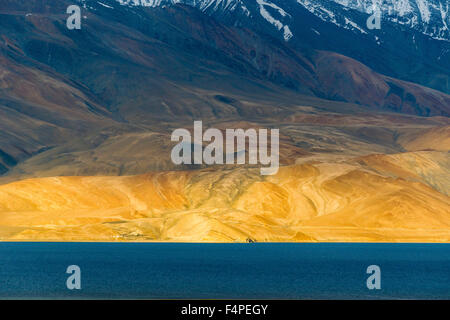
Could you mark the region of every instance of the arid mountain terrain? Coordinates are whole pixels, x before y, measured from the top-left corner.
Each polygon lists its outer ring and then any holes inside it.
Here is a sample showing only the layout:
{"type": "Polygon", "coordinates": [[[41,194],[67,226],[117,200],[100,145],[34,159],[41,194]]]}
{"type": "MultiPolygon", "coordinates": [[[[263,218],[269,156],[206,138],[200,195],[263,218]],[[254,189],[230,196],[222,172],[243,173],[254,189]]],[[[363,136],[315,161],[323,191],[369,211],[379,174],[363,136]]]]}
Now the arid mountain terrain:
{"type": "MultiPolygon", "coordinates": [[[[414,82],[411,73],[402,80],[381,73],[346,55],[319,47],[292,44],[250,26],[237,26],[187,5],[148,7],[122,6],[115,0],[83,1],[81,30],[68,30],[66,24],[68,0],[0,1],[0,240],[187,241],[389,241],[450,242],[450,96],[444,92],[423,86],[425,76],[414,82]],[[178,128],[192,129],[194,120],[202,120],[205,128],[276,128],[280,130],[280,170],[275,176],[260,176],[259,165],[175,165],[171,160],[171,133],[178,128]]],[[[447,75],[446,62],[439,71],[447,75]]]]}
{"type": "Polygon", "coordinates": [[[243,169],[154,172],[143,175],[122,177],[59,177],[25,180],[0,186],[0,235],[11,240],[100,240],[169,241],[245,241],[249,239],[259,241],[405,241],[431,241],[448,242],[450,238],[450,223],[448,218],[450,202],[447,192],[449,188],[448,172],[440,168],[449,165],[448,154],[440,152],[424,151],[423,152],[386,155],[375,155],[337,162],[320,161],[313,164],[299,164],[283,167],[277,175],[263,178],[256,169],[243,169]]]}

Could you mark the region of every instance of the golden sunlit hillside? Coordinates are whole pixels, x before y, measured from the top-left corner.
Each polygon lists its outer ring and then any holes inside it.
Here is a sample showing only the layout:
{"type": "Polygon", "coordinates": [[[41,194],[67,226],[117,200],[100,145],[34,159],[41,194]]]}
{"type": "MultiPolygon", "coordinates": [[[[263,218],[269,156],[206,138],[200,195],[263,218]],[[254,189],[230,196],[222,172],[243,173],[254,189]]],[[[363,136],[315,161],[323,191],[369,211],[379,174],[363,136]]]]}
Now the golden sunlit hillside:
{"type": "Polygon", "coordinates": [[[84,240],[107,241],[178,241],[243,242],[248,240],[265,241],[303,241],[450,242],[450,212],[448,158],[448,152],[424,151],[422,152],[360,157],[338,162],[315,162],[282,167],[276,176],[261,176],[256,168],[233,168],[218,170],[205,169],[194,171],[155,172],[136,176],[112,177],[64,177],[29,179],[0,186],[0,240],[84,240]]]}

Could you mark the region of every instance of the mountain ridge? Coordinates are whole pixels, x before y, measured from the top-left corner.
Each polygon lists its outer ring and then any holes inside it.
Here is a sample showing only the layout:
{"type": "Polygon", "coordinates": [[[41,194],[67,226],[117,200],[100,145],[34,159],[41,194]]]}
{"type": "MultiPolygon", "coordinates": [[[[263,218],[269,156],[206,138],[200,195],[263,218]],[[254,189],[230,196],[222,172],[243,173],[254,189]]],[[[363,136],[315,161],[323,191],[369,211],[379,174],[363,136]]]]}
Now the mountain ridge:
{"type": "MultiPolygon", "coordinates": [[[[288,25],[284,25],[270,14],[266,7],[273,9],[283,18],[293,18],[282,5],[296,3],[302,6],[325,21],[334,23],[344,28],[349,28],[366,34],[368,30],[365,25],[358,25],[349,19],[343,24],[338,23],[337,17],[341,12],[336,12],[340,5],[345,10],[356,10],[370,15],[379,10],[382,19],[408,26],[416,29],[437,40],[450,41],[450,4],[444,0],[400,0],[376,1],[368,0],[364,1],[358,0],[323,0],[319,1],[303,0],[282,1],[276,0],[256,0],[260,14],[270,23],[274,25],[277,29],[290,36],[284,38],[287,42],[293,36],[290,32],[288,25]]],[[[115,0],[124,5],[155,7],[168,5],[183,4],[195,7],[204,12],[219,11],[227,11],[231,12],[239,10],[243,12],[249,17],[254,17],[257,12],[249,10],[251,1],[245,0],[115,0]]]]}
{"type": "MultiPolygon", "coordinates": [[[[383,2],[371,1],[319,0],[321,1],[297,0],[284,1],[274,0],[243,1],[239,0],[185,0],[179,1],[165,0],[163,1],[146,1],[143,6],[153,8],[169,6],[180,3],[194,7],[230,26],[247,27],[255,31],[268,34],[287,42],[296,49],[306,47],[337,52],[353,58],[365,64],[380,73],[393,77],[427,86],[450,94],[450,32],[448,28],[450,18],[448,5],[444,1],[402,0],[403,6],[394,1],[383,2]],[[367,20],[371,14],[373,3],[377,3],[381,13],[381,30],[369,30],[366,25],[367,20]],[[429,8],[430,17],[422,21],[425,8],[429,8]],[[357,47],[349,46],[348,43],[355,43],[357,47]]],[[[134,6],[142,5],[140,1],[122,3],[134,6]]],[[[112,0],[108,5],[118,4],[117,0],[112,0]]]]}

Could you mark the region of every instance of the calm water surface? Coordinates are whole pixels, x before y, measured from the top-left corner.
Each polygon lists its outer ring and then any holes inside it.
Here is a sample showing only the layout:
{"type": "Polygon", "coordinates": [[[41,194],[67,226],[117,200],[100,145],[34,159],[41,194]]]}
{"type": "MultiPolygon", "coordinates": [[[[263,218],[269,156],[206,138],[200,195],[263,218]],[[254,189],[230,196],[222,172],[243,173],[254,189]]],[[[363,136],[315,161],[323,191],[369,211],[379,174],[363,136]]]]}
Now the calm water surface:
{"type": "Polygon", "coordinates": [[[0,243],[0,298],[179,298],[191,299],[204,298],[237,299],[241,298],[314,299],[390,299],[431,298],[450,299],[450,244],[195,244],[115,243],[0,243]],[[77,265],[81,268],[82,290],[69,291],[66,287],[67,276],[65,272],[69,265],[77,265]],[[374,264],[381,267],[381,290],[368,290],[366,286],[366,268],[374,264]]]}

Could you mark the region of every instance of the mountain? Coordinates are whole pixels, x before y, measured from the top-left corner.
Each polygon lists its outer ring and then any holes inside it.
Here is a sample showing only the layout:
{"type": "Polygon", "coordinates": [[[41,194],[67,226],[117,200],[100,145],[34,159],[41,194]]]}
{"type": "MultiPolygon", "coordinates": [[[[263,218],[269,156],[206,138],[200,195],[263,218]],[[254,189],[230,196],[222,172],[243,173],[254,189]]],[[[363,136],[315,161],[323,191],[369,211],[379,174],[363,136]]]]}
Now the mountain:
{"type": "Polygon", "coordinates": [[[378,72],[388,76],[421,84],[450,94],[450,24],[449,3],[445,0],[390,0],[386,1],[358,0],[258,0],[158,0],[153,1],[133,0],[118,0],[122,5],[135,6],[162,7],[181,3],[192,6],[230,26],[248,27],[273,36],[297,48],[311,47],[315,49],[334,51],[356,59],[378,72]],[[368,30],[367,21],[373,12],[374,2],[382,17],[381,30],[368,30]]]}
{"type": "MultiPolygon", "coordinates": [[[[82,30],[67,30],[65,9],[75,1],[63,0],[0,1],[0,240],[108,240],[209,241],[244,241],[248,238],[263,241],[449,241],[449,201],[450,99],[444,84],[449,74],[445,57],[437,60],[436,53],[448,44],[407,26],[385,20],[378,43],[374,36],[324,20],[297,2],[230,1],[177,3],[163,1],[127,4],[113,0],[82,0],[82,30]],[[171,134],[177,127],[192,130],[193,120],[202,120],[205,128],[276,128],[280,130],[280,171],[276,176],[262,177],[256,165],[177,166],[170,160],[171,134]]],[[[362,26],[369,15],[348,7],[347,18],[362,26]]],[[[343,5],[330,2],[337,11],[343,5]]]]}
{"type": "Polygon", "coordinates": [[[384,1],[374,0],[273,0],[258,0],[254,1],[244,0],[116,0],[123,5],[155,7],[178,4],[184,4],[189,5],[209,14],[218,14],[222,15],[243,14],[252,20],[260,15],[282,33],[285,40],[289,41],[294,35],[290,29],[289,24],[295,24],[296,17],[290,14],[288,9],[292,9],[294,5],[302,6],[315,15],[325,21],[333,23],[340,27],[362,33],[369,33],[366,23],[359,25],[350,19],[354,10],[371,15],[378,10],[382,19],[391,22],[412,28],[437,40],[450,41],[450,4],[445,0],[388,0],[384,1]]]}
{"type": "Polygon", "coordinates": [[[382,20],[404,26],[416,30],[437,40],[450,41],[450,6],[447,0],[385,0],[387,1],[369,0],[364,1],[358,0],[342,0],[320,1],[297,0],[297,2],[313,13],[325,20],[335,23],[345,28],[349,28],[363,33],[370,31],[365,24],[357,25],[345,17],[349,18],[351,16],[347,12],[351,9],[370,15],[378,11],[382,20]],[[333,2],[341,6],[334,6],[333,2]]]}
{"type": "Polygon", "coordinates": [[[363,12],[372,14],[374,6],[378,7],[384,19],[396,23],[401,24],[419,31],[435,39],[439,40],[450,41],[450,5],[448,1],[444,0],[407,0],[369,1],[347,0],[334,0],[335,2],[347,7],[363,12]]]}
{"type": "Polygon", "coordinates": [[[0,93],[0,109],[3,114],[0,172],[15,174],[37,175],[31,171],[78,174],[142,173],[148,169],[172,169],[169,159],[151,161],[144,165],[146,152],[135,153],[136,159],[125,154],[113,161],[108,157],[100,164],[93,150],[110,142],[116,149],[131,138],[142,140],[136,145],[168,148],[164,141],[172,122],[201,118],[215,120],[251,120],[255,118],[276,118],[294,114],[298,104],[305,104],[337,112],[364,112],[368,106],[375,111],[391,111],[423,116],[449,115],[450,98],[443,93],[377,73],[355,59],[329,51],[295,47],[266,33],[228,24],[222,19],[206,15],[192,6],[176,5],[147,8],[123,6],[115,0],[83,1],[85,18],[81,32],[66,30],[64,13],[70,2],[59,1],[51,6],[43,6],[41,1],[21,2],[2,0],[0,31],[1,36],[0,47],[1,70],[5,75],[0,93]],[[33,165],[24,167],[22,162],[33,157],[33,165]],[[47,170],[49,164],[62,170],[47,170]],[[355,104],[345,106],[337,101],[355,104]],[[152,127],[152,136],[145,132],[152,127]],[[71,138],[81,134],[82,139],[71,138]]]}
{"type": "MultiPolygon", "coordinates": [[[[86,19],[86,27],[72,39],[57,15],[46,17],[46,23],[59,23],[58,27],[51,29],[30,38],[23,36],[13,39],[26,56],[87,87],[118,117],[128,119],[141,111],[141,105],[153,100],[157,108],[149,111],[155,116],[161,114],[160,110],[167,108],[157,96],[170,89],[164,96],[169,98],[177,92],[186,97],[187,89],[180,90],[181,83],[204,88],[208,85],[208,78],[221,78],[213,74],[227,73],[228,81],[214,83],[214,89],[229,91],[228,84],[233,83],[234,88],[254,87],[250,92],[260,92],[255,86],[272,86],[268,82],[305,94],[327,99],[349,102],[381,109],[426,116],[449,114],[449,97],[436,91],[397,80],[392,77],[379,74],[354,59],[328,51],[308,48],[298,48],[253,29],[231,26],[214,17],[210,17],[191,7],[182,5],[160,6],[152,9],[121,6],[115,1],[94,2],[84,1],[92,19],[86,19]],[[101,76],[112,64],[118,69],[106,79],[101,76]],[[127,112],[123,113],[120,106],[126,103],[127,112]],[[126,81],[127,87],[115,85],[126,81]],[[92,74],[86,70],[96,70],[92,74]]],[[[213,114],[206,102],[196,102],[194,108],[184,103],[182,113],[213,114]]],[[[19,36],[20,32],[13,28],[24,22],[16,16],[9,15],[14,24],[4,25],[4,33],[19,36]]],[[[47,27],[37,24],[33,27],[27,26],[29,32],[47,27]]],[[[31,21],[38,19],[32,15],[24,18],[31,21]]]]}

